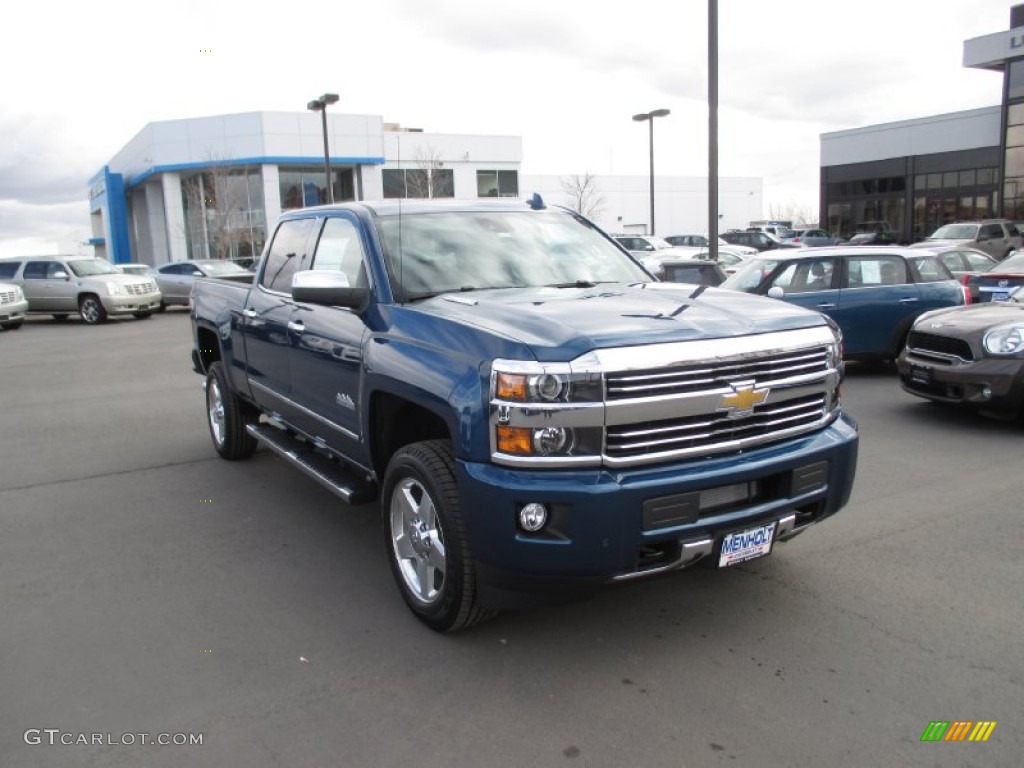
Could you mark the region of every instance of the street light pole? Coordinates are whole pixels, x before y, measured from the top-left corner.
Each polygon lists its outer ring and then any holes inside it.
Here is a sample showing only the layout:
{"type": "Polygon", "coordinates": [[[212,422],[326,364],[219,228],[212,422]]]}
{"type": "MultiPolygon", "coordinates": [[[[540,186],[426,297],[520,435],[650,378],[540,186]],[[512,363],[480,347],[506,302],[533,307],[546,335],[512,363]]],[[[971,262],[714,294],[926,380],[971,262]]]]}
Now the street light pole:
{"type": "Polygon", "coordinates": [[[328,202],[334,204],[333,186],[331,179],[328,138],[326,112],[326,107],[337,102],[339,98],[338,94],[326,93],[319,98],[308,102],[307,109],[320,112],[322,117],[322,124],[324,148],[324,159],[325,177],[328,195],[328,202]]]}
{"type": "Polygon", "coordinates": [[[649,144],[650,166],[649,194],[650,208],[650,235],[655,235],[655,213],[654,190],[654,143],[653,132],[654,118],[666,116],[670,114],[670,109],[658,109],[645,113],[635,114],[632,119],[637,122],[641,122],[645,121],[649,122],[649,144]]]}

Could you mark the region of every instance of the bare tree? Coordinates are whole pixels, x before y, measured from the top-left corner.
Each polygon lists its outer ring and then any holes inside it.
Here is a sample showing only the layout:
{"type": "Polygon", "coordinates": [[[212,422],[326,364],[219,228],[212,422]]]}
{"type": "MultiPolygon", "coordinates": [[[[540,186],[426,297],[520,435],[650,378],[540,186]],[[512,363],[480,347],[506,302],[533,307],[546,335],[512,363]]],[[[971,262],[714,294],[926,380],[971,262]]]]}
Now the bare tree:
{"type": "Polygon", "coordinates": [[[567,207],[589,219],[594,219],[602,212],[605,201],[598,188],[596,178],[588,172],[582,176],[576,175],[560,179],[563,192],[568,199],[567,207]]]}
{"type": "Polygon", "coordinates": [[[783,204],[774,203],[769,206],[768,219],[774,221],[790,221],[794,227],[808,227],[818,223],[818,215],[816,210],[810,206],[797,203],[793,200],[783,204]]]}
{"type": "Polygon", "coordinates": [[[186,227],[193,246],[193,258],[228,258],[239,255],[241,244],[251,241],[251,232],[247,218],[250,206],[248,197],[247,180],[248,167],[234,168],[217,158],[211,157],[205,170],[182,179],[182,189],[189,221],[186,227]]]}
{"type": "Polygon", "coordinates": [[[407,197],[412,198],[427,198],[452,197],[454,192],[453,187],[453,175],[451,171],[444,169],[444,161],[441,152],[431,145],[419,145],[415,152],[415,158],[416,168],[407,170],[405,174],[407,197]]]}

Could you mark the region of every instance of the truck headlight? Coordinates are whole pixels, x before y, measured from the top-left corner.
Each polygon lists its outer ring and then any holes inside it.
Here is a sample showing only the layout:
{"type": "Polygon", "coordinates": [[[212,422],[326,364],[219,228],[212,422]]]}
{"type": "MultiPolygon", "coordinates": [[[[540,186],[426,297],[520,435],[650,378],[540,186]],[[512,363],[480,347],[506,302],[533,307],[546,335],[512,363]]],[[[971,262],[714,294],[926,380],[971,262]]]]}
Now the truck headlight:
{"type": "Polygon", "coordinates": [[[536,373],[527,373],[496,370],[493,374],[492,392],[495,399],[516,403],[594,402],[600,402],[602,393],[600,376],[591,374],[574,374],[568,371],[560,371],[542,370],[536,373]]]}
{"type": "Polygon", "coordinates": [[[106,286],[108,294],[112,296],[121,295],[122,291],[122,287],[120,284],[112,282],[107,282],[106,286]]]}
{"type": "Polygon", "coordinates": [[[1013,355],[1024,351],[1024,323],[1011,323],[990,329],[983,338],[983,345],[986,352],[995,355],[1013,355]]]}

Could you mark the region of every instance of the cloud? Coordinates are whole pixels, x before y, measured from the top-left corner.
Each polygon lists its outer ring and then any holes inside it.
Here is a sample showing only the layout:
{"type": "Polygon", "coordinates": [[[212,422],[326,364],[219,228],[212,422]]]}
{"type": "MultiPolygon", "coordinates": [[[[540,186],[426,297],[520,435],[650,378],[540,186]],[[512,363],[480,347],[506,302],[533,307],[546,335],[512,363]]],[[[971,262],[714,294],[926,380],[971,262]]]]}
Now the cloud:
{"type": "Polygon", "coordinates": [[[39,115],[23,115],[0,114],[0,133],[3,148],[0,152],[0,200],[16,200],[32,204],[56,204],[85,199],[88,179],[103,163],[94,151],[83,151],[70,133],[68,121],[54,121],[39,115]]]}

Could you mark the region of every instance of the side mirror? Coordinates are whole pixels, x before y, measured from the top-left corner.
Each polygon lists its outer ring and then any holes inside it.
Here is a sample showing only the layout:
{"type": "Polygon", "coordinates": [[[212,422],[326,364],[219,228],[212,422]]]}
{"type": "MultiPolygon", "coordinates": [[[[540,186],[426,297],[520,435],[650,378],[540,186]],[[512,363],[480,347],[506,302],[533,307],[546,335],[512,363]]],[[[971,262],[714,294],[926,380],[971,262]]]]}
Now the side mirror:
{"type": "Polygon", "coordinates": [[[292,278],[292,297],[295,301],[326,306],[334,306],[348,308],[360,313],[365,310],[369,302],[369,289],[364,287],[350,287],[346,273],[336,270],[303,270],[295,273],[292,278]]]}
{"type": "Polygon", "coordinates": [[[70,276],[67,272],[62,270],[59,270],[53,273],[53,279],[69,280],[70,276]]]}
{"type": "Polygon", "coordinates": [[[779,299],[783,299],[785,295],[784,289],[778,286],[773,286],[767,291],[767,296],[772,298],[779,299]]]}

